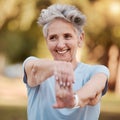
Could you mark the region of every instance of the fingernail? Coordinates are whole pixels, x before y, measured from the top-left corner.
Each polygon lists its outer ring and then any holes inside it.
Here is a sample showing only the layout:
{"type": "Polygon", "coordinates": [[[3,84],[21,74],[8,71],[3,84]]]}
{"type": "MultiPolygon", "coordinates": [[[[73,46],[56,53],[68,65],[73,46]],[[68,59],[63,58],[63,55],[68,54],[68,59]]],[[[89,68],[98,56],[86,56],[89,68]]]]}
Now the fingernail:
{"type": "Polygon", "coordinates": [[[71,83],[67,82],[67,86],[71,85],[69,84],[71,83]]]}
{"type": "Polygon", "coordinates": [[[65,81],[63,84],[64,88],[65,86],[65,81]]]}
{"type": "Polygon", "coordinates": [[[63,84],[61,80],[60,82],[60,86],[64,85],[63,84]]]}

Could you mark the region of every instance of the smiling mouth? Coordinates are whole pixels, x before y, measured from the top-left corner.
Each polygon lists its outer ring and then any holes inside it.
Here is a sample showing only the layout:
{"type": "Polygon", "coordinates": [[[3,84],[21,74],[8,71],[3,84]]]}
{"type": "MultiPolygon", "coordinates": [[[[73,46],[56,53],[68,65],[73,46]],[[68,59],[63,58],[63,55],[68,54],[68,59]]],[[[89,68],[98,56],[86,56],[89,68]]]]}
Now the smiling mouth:
{"type": "Polygon", "coordinates": [[[55,51],[59,54],[63,54],[67,53],[70,49],[66,49],[64,50],[57,50],[55,51]]]}

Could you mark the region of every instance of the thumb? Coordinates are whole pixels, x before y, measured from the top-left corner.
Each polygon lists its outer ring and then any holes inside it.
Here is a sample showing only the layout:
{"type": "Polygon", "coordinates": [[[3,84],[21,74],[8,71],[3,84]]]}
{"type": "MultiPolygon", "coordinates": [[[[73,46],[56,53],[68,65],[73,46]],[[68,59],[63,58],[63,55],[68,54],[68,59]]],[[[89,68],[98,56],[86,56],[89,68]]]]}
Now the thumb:
{"type": "Polygon", "coordinates": [[[54,105],[53,103],[53,108],[58,108],[58,104],[56,102],[54,105]]]}

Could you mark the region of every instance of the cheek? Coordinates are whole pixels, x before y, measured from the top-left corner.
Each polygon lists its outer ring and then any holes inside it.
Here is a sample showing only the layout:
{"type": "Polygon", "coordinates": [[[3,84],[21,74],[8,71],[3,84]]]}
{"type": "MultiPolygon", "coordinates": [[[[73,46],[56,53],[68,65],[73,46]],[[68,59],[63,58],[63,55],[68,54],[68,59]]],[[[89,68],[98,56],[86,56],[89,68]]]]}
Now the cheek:
{"type": "Polygon", "coordinates": [[[75,42],[71,43],[71,47],[74,51],[75,50],[78,48],[78,42],[77,41],[73,41],[75,42]]]}
{"type": "Polygon", "coordinates": [[[75,56],[77,53],[78,45],[76,43],[73,47],[72,45],[72,51],[71,51],[73,56],[75,56]]]}
{"type": "Polygon", "coordinates": [[[47,44],[48,50],[52,53],[55,47],[55,45],[48,43],[47,44]]]}

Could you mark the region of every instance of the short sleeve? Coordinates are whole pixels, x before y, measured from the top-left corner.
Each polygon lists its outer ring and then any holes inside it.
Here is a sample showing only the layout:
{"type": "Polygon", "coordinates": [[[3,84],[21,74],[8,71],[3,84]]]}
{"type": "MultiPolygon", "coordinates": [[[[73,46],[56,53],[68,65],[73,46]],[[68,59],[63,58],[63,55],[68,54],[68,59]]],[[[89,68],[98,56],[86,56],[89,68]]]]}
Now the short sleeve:
{"type": "Polygon", "coordinates": [[[103,73],[107,76],[108,80],[110,75],[109,70],[106,66],[102,65],[95,65],[92,73],[93,75],[97,73],[103,73]]]}
{"type": "Polygon", "coordinates": [[[102,92],[102,96],[103,95],[107,92],[108,86],[108,82],[110,74],[109,70],[106,66],[102,65],[95,65],[93,70],[92,75],[96,74],[97,73],[103,73],[107,76],[107,80],[105,86],[105,87],[102,92]]]}
{"type": "Polygon", "coordinates": [[[26,58],[24,62],[23,63],[23,71],[24,75],[23,73],[23,79],[24,83],[27,83],[27,75],[25,69],[25,64],[30,60],[35,60],[39,58],[32,56],[31,56],[27,58],[26,58]]]}

